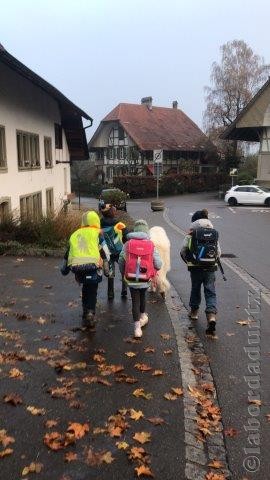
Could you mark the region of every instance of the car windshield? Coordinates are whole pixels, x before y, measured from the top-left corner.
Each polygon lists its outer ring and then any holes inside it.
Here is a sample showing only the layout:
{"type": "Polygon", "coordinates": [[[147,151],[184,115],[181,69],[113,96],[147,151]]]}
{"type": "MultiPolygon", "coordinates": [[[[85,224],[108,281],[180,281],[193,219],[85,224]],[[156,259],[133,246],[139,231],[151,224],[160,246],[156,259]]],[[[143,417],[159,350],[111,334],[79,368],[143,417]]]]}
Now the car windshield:
{"type": "Polygon", "coordinates": [[[259,188],[263,191],[266,192],[270,192],[270,188],[259,186],[257,187],[259,188]]]}

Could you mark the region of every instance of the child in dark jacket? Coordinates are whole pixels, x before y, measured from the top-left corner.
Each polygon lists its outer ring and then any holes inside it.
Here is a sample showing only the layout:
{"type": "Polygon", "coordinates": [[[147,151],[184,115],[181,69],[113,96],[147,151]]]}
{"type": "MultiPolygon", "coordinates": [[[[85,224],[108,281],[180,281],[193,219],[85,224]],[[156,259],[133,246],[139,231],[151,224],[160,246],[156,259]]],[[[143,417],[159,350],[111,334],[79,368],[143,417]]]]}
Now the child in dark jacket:
{"type": "MultiPolygon", "coordinates": [[[[208,325],[206,331],[206,335],[214,335],[216,327],[217,301],[215,283],[215,272],[217,269],[217,263],[210,267],[199,266],[194,262],[190,256],[189,244],[190,244],[192,232],[197,229],[202,228],[208,229],[213,229],[213,225],[208,218],[208,212],[206,209],[197,211],[193,215],[189,233],[185,236],[181,252],[181,257],[187,265],[188,269],[190,272],[191,281],[190,308],[189,316],[191,320],[197,320],[201,301],[201,288],[203,284],[206,307],[205,311],[208,325]]],[[[220,246],[218,242],[218,258],[221,254],[220,246]]]]}
{"type": "MultiPolygon", "coordinates": [[[[135,338],[140,338],[142,335],[142,327],[148,323],[148,316],[146,312],[146,293],[150,285],[150,279],[143,281],[137,280],[135,277],[134,280],[125,279],[130,289],[132,304],[132,311],[134,323],[134,334],[135,338]]],[[[149,228],[147,222],[143,220],[136,220],[134,227],[134,232],[127,234],[127,241],[124,246],[119,258],[119,268],[124,276],[129,248],[129,243],[133,240],[139,240],[141,244],[141,249],[144,249],[144,246],[152,244],[152,248],[153,254],[151,259],[152,263],[152,270],[158,270],[162,267],[162,262],[158,252],[155,248],[149,237],[149,228]]]]}
{"type": "MultiPolygon", "coordinates": [[[[99,209],[102,215],[101,220],[101,228],[102,228],[104,237],[107,241],[108,246],[110,251],[110,260],[108,282],[108,287],[107,291],[108,299],[111,300],[114,298],[114,289],[115,267],[115,263],[118,263],[120,253],[122,249],[124,243],[125,243],[128,231],[126,226],[123,222],[119,222],[116,217],[116,209],[113,205],[109,204],[105,204],[99,209]]],[[[126,298],[127,294],[127,288],[126,284],[122,278],[121,298],[126,298]]]]}

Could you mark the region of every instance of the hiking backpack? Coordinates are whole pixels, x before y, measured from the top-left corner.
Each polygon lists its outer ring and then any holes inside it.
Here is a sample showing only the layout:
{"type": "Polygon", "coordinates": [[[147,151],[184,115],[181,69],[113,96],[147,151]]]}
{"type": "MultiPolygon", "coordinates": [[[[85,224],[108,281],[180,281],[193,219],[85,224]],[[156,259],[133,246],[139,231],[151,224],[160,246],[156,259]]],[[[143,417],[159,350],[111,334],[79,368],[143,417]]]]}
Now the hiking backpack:
{"type": "Polygon", "coordinates": [[[189,245],[190,261],[195,265],[205,267],[210,267],[215,265],[218,257],[218,232],[213,228],[206,228],[200,227],[192,231],[190,240],[189,245]]]}
{"type": "Polygon", "coordinates": [[[110,227],[106,227],[102,228],[103,232],[104,239],[109,249],[111,255],[119,255],[122,249],[123,245],[121,240],[119,236],[115,231],[114,226],[108,226],[110,227]]]}
{"type": "Polygon", "coordinates": [[[126,280],[133,282],[148,282],[151,278],[155,276],[155,271],[153,263],[154,243],[150,240],[131,239],[127,242],[126,247],[125,276],[126,280]]]}

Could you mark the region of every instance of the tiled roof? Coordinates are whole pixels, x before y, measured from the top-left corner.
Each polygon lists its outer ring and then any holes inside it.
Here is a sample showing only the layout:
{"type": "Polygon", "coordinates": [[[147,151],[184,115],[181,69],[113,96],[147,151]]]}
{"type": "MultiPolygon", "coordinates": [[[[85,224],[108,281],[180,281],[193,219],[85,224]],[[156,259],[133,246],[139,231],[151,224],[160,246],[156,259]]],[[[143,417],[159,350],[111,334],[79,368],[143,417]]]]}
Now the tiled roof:
{"type": "Polygon", "coordinates": [[[102,123],[113,121],[118,121],[141,150],[146,150],[161,149],[166,150],[199,151],[204,150],[209,142],[209,140],[206,136],[192,120],[180,109],[172,108],[154,107],[150,108],[146,105],[121,103],[116,107],[103,119],[102,123]]]}

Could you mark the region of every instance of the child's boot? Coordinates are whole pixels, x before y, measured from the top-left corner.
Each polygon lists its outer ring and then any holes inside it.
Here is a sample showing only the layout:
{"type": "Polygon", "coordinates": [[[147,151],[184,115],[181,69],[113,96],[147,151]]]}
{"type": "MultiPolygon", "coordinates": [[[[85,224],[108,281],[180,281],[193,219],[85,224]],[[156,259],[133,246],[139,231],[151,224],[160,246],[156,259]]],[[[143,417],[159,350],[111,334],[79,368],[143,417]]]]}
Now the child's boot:
{"type": "Polygon", "coordinates": [[[213,336],[215,335],[216,325],[216,314],[214,313],[206,313],[207,321],[208,322],[208,326],[206,330],[206,334],[209,335],[213,336]]]}
{"type": "Polygon", "coordinates": [[[194,309],[192,307],[189,313],[189,318],[192,320],[198,320],[198,317],[199,309],[194,309]]]}
{"type": "Polygon", "coordinates": [[[114,278],[108,278],[108,298],[109,300],[113,300],[114,298],[114,278]]]}
{"type": "Polygon", "coordinates": [[[135,321],[134,324],[134,337],[137,338],[141,338],[143,333],[142,332],[140,320],[139,321],[135,321]]]}
{"type": "Polygon", "coordinates": [[[148,323],[148,314],[146,313],[142,313],[140,317],[140,326],[143,327],[148,323]]]}
{"type": "Polygon", "coordinates": [[[88,328],[93,328],[95,325],[95,314],[93,311],[86,309],[84,309],[82,319],[82,326],[88,328]]]}

